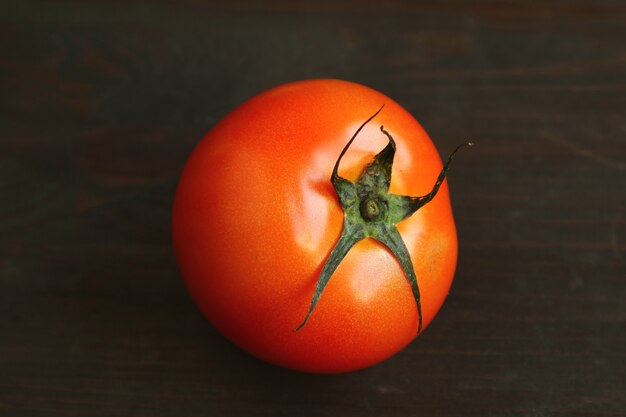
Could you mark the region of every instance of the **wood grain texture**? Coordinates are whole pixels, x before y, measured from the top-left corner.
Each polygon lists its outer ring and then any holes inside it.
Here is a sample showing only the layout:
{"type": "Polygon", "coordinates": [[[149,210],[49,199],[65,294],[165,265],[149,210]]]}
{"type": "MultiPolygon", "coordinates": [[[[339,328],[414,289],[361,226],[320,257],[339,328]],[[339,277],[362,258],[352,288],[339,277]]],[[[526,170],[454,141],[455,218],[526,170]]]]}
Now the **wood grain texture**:
{"type": "Polygon", "coordinates": [[[509,2],[395,1],[382,4],[342,0],[292,4],[288,2],[44,1],[1,2],[0,35],[0,416],[477,416],[625,416],[626,409],[626,3],[615,1],[509,2]],[[478,145],[457,159],[449,177],[460,241],[460,259],[451,295],[431,327],[402,353],[371,369],[339,376],[320,376],[295,373],[264,364],[239,351],[216,333],[193,306],[179,278],[170,243],[169,214],[176,182],[186,158],[204,132],[241,101],[278,83],[313,77],[343,78],[369,85],[396,99],[421,121],[443,156],[462,140],[473,139],[478,145]]]}

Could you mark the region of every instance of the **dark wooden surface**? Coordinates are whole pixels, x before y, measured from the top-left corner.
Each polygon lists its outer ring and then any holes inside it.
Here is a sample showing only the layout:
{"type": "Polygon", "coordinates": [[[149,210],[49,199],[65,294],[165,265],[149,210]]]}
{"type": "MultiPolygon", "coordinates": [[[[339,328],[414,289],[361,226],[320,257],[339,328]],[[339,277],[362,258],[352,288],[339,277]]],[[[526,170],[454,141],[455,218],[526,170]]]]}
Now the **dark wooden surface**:
{"type": "Polygon", "coordinates": [[[613,1],[516,2],[366,2],[336,0],[297,5],[254,2],[223,3],[146,1],[123,2],[95,1],[0,1],[0,416],[477,416],[625,416],[626,407],[626,3],[613,1]],[[450,182],[460,241],[460,256],[455,283],[442,311],[426,332],[403,352],[378,366],[352,374],[324,376],[295,373],[262,363],[235,348],[214,331],[192,304],[180,280],[170,242],[169,214],[176,181],[186,158],[203,133],[241,101],[278,83],[312,77],[335,77],[364,83],[396,99],[421,121],[443,155],[461,140],[472,138],[479,144],[456,160],[450,182]]]}

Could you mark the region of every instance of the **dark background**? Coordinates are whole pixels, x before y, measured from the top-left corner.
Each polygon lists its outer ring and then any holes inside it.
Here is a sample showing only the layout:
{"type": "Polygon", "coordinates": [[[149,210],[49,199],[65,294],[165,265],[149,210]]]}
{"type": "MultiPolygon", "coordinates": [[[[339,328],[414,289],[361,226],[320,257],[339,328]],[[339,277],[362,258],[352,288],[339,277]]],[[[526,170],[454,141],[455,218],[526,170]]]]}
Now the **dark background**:
{"type": "Polygon", "coordinates": [[[626,407],[626,3],[614,1],[508,2],[486,1],[363,2],[339,0],[293,5],[288,2],[189,2],[80,1],[0,1],[0,416],[9,416],[523,416],[625,416],[626,407]],[[267,365],[238,350],[213,330],[193,305],[179,277],[170,241],[169,217],[174,190],[185,159],[206,130],[243,100],[281,82],[329,76],[367,84],[397,100],[421,121],[443,156],[462,140],[473,139],[478,145],[456,159],[449,181],[460,241],[460,255],[455,283],[443,309],[427,331],[399,355],[371,369],[335,376],[301,374],[267,365]]]}

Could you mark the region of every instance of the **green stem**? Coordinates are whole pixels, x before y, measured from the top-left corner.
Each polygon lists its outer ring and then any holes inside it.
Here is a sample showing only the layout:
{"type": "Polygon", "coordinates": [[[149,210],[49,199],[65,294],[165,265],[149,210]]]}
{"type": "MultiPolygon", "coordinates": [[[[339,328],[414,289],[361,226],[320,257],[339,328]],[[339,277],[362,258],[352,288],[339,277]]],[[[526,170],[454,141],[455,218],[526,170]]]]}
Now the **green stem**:
{"type": "Polygon", "coordinates": [[[388,145],[375,156],[373,161],[366,166],[358,180],[354,183],[337,175],[341,160],[363,127],[382,111],[384,105],[358,128],[341,152],[335,164],[331,177],[331,182],[337,194],[344,213],[344,226],[340,237],[324,264],[316,285],[312,300],[304,320],[294,331],[299,331],[306,325],[331,277],[350,249],[360,240],[370,237],[380,242],[388,248],[399,262],[410,285],[417,309],[418,317],[417,334],[421,331],[423,322],[421,300],[418,282],[409,252],[396,226],[397,223],[410,216],[435,197],[446,176],[450,164],[457,151],[464,146],[473,146],[471,142],[459,145],[449,156],[430,193],[420,197],[400,196],[389,193],[393,161],[396,150],[395,140],[381,125],[380,130],[388,139],[388,145]]]}

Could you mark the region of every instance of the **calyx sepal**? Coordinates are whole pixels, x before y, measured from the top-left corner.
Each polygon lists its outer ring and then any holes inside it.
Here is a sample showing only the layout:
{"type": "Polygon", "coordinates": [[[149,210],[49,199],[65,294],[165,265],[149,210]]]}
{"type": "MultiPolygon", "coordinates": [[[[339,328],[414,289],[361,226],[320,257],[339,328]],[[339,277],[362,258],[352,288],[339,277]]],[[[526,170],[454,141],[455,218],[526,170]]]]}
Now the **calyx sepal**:
{"type": "Polygon", "coordinates": [[[344,213],[344,225],[340,236],[323,266],[317,282],[309,309],[303,321],[294,331],[298,331],[304,327],[314,310],[328,282],[344,257],[355,244],[366,237],[371,237],[386,246],[397,259],[410,285],[417,309],[418,317],[418,334],[422,329],[422,312],[419,286],[409,252],[396,226],[401,221],[409,217],[435,197],[446,176],[449,166],[457,151],[464,146],[473,146],[472,142],[461,144],[450,154],[430,192],[421,197],[402,196],[389,193],[393,162],[397,146],[392,136],[380,125],[380,130],[388,139],[388,143],[365,168],[356,183],[339,176],[338,171],[341,160],[360,131],[383,110],[384,105],[358,128],[341,152],[335,164],[330,180],[335,190],[344,213]]]}

